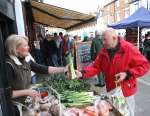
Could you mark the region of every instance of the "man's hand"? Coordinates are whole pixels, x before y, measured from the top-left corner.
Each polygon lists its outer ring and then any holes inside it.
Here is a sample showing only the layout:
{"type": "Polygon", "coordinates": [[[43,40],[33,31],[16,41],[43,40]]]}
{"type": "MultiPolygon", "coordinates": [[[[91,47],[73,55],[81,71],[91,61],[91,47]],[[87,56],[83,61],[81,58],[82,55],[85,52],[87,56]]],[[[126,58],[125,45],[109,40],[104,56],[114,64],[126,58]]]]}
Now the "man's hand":
{"type": "Polygon", "coordinates": [[[121,72],[115,75],[116,79],[116,82],[119,83],[124,80],[127,76],[127,73],[125,72],[121,72]]]}
{"type": "Polygon", "coordinates": [[[75,71],[77,78],[81,78],[83,76],[81,72],[77,70],[75,70],[75,71]]]}

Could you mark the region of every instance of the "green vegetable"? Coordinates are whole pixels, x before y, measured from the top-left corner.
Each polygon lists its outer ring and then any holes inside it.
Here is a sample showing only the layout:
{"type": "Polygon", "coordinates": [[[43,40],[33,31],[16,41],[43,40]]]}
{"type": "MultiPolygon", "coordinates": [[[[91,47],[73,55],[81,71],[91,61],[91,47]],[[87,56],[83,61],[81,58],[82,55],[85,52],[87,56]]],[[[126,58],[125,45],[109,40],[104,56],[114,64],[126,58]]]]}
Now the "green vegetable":
{"type": "MultiPolygon", "coordinates": [[[[47,86],[47,85],[51,86],[55,89],[60,93],[63,93],[65,91],[78,91],[76,92],[89,91],[90,89],[90,85],[85,82],[85,80],[71,79],[65,78],[67,77],[63,74],[54,74],[56,75],[52,75],[48,77],[46,81],[41,85],[43,86],[47,86]]],[[[44,77],[41,78],[44,79],[44,77]]]]}
{"type": "Polygon", "coordinates": [[[61,102],[67,107],[77,107],[86,106],[87,104],[90,105],[93,103],[93,99],[94,101],[92,94],[91,96],[91,92],[84,92],[70,91],[64,91],[61,95],[61,102]]]}
{"type": "Polygon", "coordinates": [[[89,91],[90,89],[90,85],[86,83],[86,81],[85,80],[71,79],[65,78],[67,77],[63,74],[52,74],[54,75],[49,75],[49,77],[45,78],[42,77],[42,79],[46,79],[47,80],[42,83],[43,84],[37,85],[42,88],[43,87],[47,87],[48,85],[55,89],[59,94],[60,92],[61,102],[62,103],[67,107],[78,107],[87,106],[87,104],[90,105],[93,103],[93,97],[89,91]]]}
{"type": "Polygon", "coordinates": [[[76,79],[77,77],[75,73],[73,61],[73,56],[72,58],[71,54],[70,52],[67,56],[67,63],[69,66],[69,71],[70,75],[69,75],[71,79],[76,79]]]}

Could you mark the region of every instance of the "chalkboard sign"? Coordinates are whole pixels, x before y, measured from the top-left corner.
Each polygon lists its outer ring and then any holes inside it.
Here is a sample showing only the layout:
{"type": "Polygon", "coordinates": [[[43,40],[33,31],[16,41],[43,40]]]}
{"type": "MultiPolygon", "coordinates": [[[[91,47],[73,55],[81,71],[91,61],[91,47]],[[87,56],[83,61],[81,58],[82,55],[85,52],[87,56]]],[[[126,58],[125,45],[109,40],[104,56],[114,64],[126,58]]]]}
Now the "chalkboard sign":
{"type": "Polygon", "coordinates": [[[91,47],[91,42],[77,42],[75,46],[77,46],[74,48],[76,48],[75,52],[76,50],[76,62],[77,68],[78,70],[82,70],[83,68],[84,67],[90,64],[91,62],[91,55],[90,51],[91,47]]]}

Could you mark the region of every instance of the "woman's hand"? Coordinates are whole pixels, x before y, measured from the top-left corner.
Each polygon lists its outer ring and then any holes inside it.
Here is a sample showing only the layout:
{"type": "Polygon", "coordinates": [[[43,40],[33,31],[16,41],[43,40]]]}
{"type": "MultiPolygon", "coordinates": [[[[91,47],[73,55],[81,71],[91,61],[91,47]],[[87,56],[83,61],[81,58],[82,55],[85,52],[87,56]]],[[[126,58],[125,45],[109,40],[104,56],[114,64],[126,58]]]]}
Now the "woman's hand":
{"type": "Polygon", "coordinates": [[[34,98],[39,97],[40,97],[40,95],[37,91],[30,89],[25,89],[21,90],[13,90],[12,98],[16,98],[24,96],[30,96],[34,98]]]}
{"type": "Polygon", "coordinates": [[[26,91],[27,96],[30,96],[35,99],[36,98],[40,98],[40,94],[35,90],[29,89],[26,91]]]}
{"type": "Polygon", "coordinates": [[[69,65],[68,65],[64,67],[53,67],[49,66],[48,69],[48,73],[51,74],[64,73],[69,71],[69,65]]]}

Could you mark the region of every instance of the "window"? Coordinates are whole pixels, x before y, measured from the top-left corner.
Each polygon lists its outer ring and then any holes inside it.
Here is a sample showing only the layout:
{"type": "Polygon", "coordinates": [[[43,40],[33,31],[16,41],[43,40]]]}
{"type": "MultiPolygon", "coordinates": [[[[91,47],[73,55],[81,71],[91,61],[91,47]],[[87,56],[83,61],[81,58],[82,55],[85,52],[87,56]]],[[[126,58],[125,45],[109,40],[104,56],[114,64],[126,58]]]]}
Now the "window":
{"type": "Polygon", "coordinates": [[[109,13],[110,11],[110,7],[109,5],[107,9],[108,11],[109,13]]]}
{"type": "Polygon", "coordinates": [[[107,15],[107,24],[109,24],[109,15],[107,15]]]}
{"type": "Polygon", "coordinates": [[[118,12],[120,11],[116,12],[116,21],[120,21],[120,12],[118,12]]]}
{"type": "Polygon", "coordinates": [[[128,0],[125,0],[126,5],[128,2],[128,0]]]}
{"type": "Polygon", "coordinates": [[[134,4],[135,8],[134,6],[135,10],[136,11],[139,7],[139,2],[135,2],[134,4]]]}
{"type": "Polygon", "coordinates": [[[130,15],[129,8],[128,6],[126,9],[125,7],[125,18],[126,18],[130,15]]]}
{"type": "Polygon", "coordinates": [[[110,14],[109,20],[109,24],[112,24],[114,21],[114,17],[111,15],[110,14]]]}
{"type": "Polygon", "coordinates": [[[116,3],[116,7],[119,7],[119,0],[117,0],[116,3]]]}
{"type": "Polygon", "coordinates": [[[100,10],[99,13],[99,17],[102,17],[104,15],[104,11],[102,10],[100,10]]]}

